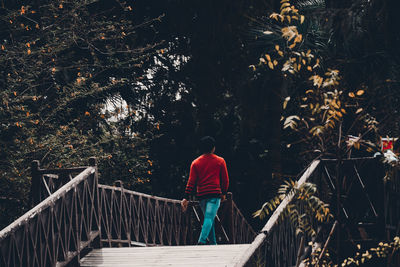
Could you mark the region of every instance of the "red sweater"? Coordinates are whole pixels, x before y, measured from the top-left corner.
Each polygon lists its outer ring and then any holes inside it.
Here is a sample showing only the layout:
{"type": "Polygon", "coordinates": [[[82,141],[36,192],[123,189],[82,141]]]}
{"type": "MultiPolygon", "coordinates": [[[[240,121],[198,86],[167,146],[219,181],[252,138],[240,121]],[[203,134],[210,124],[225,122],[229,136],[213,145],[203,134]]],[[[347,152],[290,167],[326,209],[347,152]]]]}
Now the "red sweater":
{"type": "Polygon", "coordinates": [[[203,154],[192,162],[190,170],[189,180],[188,181],[185,192],[185,198],[187,199],[189,195],[193,193],[196,186],[197,186],[197,197],[200,199],[204,199],[208,198],[219,197],[223,194],[225,195],[227,192],[229,184],[229,179],[226,164],[224,159],[214,154],[203,154]]]}

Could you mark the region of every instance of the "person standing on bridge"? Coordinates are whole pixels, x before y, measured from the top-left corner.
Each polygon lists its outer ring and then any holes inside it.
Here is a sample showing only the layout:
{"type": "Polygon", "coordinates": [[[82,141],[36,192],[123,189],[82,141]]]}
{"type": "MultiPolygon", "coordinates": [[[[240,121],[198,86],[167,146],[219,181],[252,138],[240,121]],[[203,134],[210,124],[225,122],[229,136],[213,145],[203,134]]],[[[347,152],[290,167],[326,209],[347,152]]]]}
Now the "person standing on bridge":
{"type": "Polygon", "coordinates": [[[183,211],[186,211],[189,201],[188,202],[189,197],[194,191],[195,187],[197,187],[197,197],[200,201],[200,206],[204,215],[204,220],[200,236],[198,242],[199,245],[205,245],[208,237],[209,244],[216,245],[216,240],[214,222],[221,201],[225,200],[229,184],[229,180],[226,163],[224,159],[214,154],[215,150],[215,139],[207,135],[200,140],[200,147],[202,155],[195,159],[192,163],[190,169],[189,179],[186,186],[185,195],[181,203],[183,211]]]}

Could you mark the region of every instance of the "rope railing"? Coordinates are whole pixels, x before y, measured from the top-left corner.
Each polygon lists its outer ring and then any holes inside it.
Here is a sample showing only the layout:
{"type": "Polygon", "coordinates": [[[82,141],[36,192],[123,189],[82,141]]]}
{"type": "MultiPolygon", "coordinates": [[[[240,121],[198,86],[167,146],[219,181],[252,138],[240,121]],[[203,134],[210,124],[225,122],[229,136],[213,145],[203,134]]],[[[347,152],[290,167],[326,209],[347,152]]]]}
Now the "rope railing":
{"type": "Polygon", "coordinates": [[[74,260],[78,263],[80,254],[87,246],[100,247],[100,229],[99,204],[97,178],[97,169],[94,163],[94,166],[88,167],[74,178],[22,216],[0,232],[0,266],[64,266],[74,260]]]}

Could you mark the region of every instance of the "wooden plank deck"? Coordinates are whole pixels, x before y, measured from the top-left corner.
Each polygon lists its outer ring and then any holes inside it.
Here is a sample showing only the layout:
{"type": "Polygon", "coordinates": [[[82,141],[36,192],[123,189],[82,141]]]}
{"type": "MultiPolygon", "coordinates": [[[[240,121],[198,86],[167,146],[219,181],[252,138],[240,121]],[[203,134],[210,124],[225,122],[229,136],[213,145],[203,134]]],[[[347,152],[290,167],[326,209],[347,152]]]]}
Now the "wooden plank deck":
{"type": "Polygon", "coordinates": [[[196,246],[174,246],[152,247],[137,247],[115,248],[108,248],[96,249],[92,251],[81,260],[80,266],[116,267],[119,266],[139,266],[143,267],[152,266],[156,267],[173,266],[181,266],[202,267],[206,266],[221,267],[234,266],[242,254],[246,251],[250,244],[239,244],[237,245],[220,245],[214,246],[210,245],[196,246]]]}

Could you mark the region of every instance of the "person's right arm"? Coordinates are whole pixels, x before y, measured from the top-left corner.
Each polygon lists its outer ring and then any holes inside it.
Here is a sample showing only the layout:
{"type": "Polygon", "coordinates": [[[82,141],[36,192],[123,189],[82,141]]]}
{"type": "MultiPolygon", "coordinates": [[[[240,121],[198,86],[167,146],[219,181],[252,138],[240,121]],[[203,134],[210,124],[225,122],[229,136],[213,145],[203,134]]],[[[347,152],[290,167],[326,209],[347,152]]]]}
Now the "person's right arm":
{"type": "Polygon", "coordinates": [[[198,178],[196,170],[194,165],[192,162],[190,169],[189,179],[186,186],[185,191],[184,197],[181,202],[181,204],[183,211],[186,211],[188,205],[188,201],[189,197],[193,192],[197,182],[197,178],[198,178]]]}
{"type": "Polygon", "coordinates": [[[228,190],[229,184],[229,178],[226,164],[225,160],[222,160],[222,162],[220,172],[220,178],[221,186],[222,196],[221,200],[224,201],[228,190]]]}

